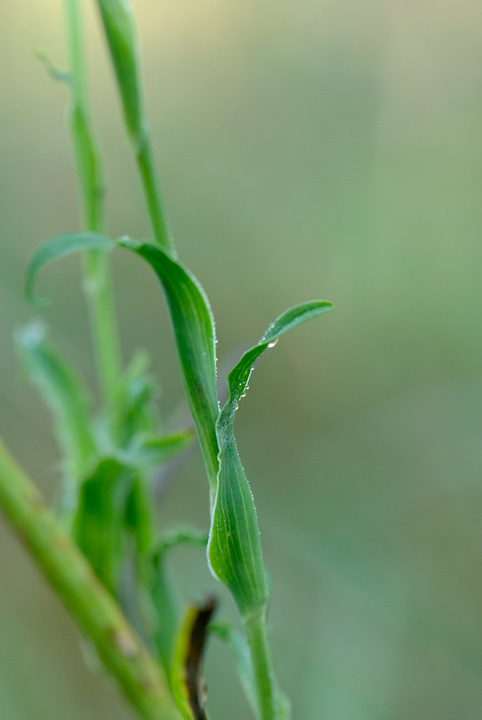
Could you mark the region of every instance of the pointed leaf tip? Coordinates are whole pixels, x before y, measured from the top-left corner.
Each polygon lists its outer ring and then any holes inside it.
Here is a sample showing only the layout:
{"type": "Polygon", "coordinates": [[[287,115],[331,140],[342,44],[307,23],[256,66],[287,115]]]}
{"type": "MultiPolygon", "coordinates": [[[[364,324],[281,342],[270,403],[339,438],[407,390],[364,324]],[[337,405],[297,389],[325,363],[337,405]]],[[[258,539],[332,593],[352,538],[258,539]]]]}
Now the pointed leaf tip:
{"type": "Polygon", "coordinates": [[[277,318],[269,327],[258,343],[244,354],[228,376],[229,397],[218,417],[216,429],[219,448],[219,468],[208,550],[208,561],[213,574],[228,587],[236,602],[242,616],[246,617],[262,610],[267,604],[268,592],[254,500],[237,451],[234,435],[234,420],[239,401],[245,391],[255,361],[266,349],[276,343],[279,337],[288,330],[331,309],[332,303],[320,300],[302,304],[288,310],[277,318]]]}

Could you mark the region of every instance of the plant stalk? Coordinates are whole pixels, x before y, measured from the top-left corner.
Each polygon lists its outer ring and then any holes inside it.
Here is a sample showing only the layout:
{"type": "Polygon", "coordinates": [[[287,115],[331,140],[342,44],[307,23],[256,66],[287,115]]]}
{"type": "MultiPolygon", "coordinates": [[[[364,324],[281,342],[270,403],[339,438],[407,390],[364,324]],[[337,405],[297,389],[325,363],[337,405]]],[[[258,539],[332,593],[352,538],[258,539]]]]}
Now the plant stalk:
{"type": "Polygon", "coordinates": [[[136,159],[138,166],[146,202],[154,234],[156,240],[163,249],[170,253],[172,257],[176,258],[176,252],[172,240],[163,203],[160,187],[157,176],[152,148],[150,138],[150,134],[145,121],[140,143],[136,143],[136,159]]]}
{"type": "MultiPolygon", "coordinates": [[[[72,122],[72,132],[81,191],[85,226],[87,230],[101,233],[103,228],[103,192],[100,160],[89,116],[85,67],[81,33],[81,21],[78,0],[64,0],[69,54],[70,58],[70,75],[73,98],[71,118],[72,122]]],[[[100,386],[103,399],[107,407],[112,407],[116,395],[121,366],[118,333],[113,304],[112,293],[106,255],[100,252],[92,251],[85,254],[83,287],[87,298],[100,386]]]]}
{"type": "Polygon", "coordinates": [[[116,678],[122,690],[143,720],[180,720],[180,716],[174,704],[161,670],[130,626],[116,603],[97,578],[85,558],[59,527],[55,517],[46,505],[37,489],[11,456],[0,439],[0,508],[51,585],[84,634],[93,642],[106,669],[116,678]]]}
{"type": "Polygon", "coordinates": [[[281,720],[280,711],[280,700],[278,695],[271,655],[267,634],[266,611],[265,608],[243,620],[253,667],[253,673],[256,689],[260,720],[281,720]]]}

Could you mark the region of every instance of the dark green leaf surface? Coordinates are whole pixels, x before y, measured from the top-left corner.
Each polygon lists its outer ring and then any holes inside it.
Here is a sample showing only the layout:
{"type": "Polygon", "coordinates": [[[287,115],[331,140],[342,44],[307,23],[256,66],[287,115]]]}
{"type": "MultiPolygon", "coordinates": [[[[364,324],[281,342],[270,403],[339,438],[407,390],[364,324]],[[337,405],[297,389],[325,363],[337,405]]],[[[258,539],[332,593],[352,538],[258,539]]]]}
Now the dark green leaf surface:
{"type": "Polygon", "coordinates": [[[252,494],[242,466],[236,446],[233,429],[234,419],[239,402],[246,388],[255,360],[286,331],[331,309],[333,305],[325,301],[313,301],[288,310],[269,327],[257,345],[246,352],[228,376],[228,400],[220,413],[216,427],[219,446],[219,473],[208,550],[208,557],[211,569],[218,579],[226,585],[236,601],[242,616],[247,617],[257,612],[266,605],[268,597],[257,518],[252,494]]]}
{"type": "Polygon", "coordinates": [[[41,325],[37,324],[27,327],[17,334],[17,342],[29,376],[39,390],[54,416],[54,429],[67,464],[67,475],[78,480],[86,470],[88,463],[95,451],[94,442],[90,428],[89,407],[87,391],[73,367],[50,346],[41,325]]]}
{"type": "Polygon", "coordinates": [[[160,248],[150,244],[137,242],[130,239],[121,239],[118,244],[135,252],[146,260],[155,271],[164,289],[169,309],[181,367],[183,383],[198,436],[206,467],[212,494],[216,489],[217,461],[218,449],[215,428],[215,424],[218,414],[218,404],[216,390],[216,369],[214,321],[208,300],[200,284],[192,274],[160,248]]]}

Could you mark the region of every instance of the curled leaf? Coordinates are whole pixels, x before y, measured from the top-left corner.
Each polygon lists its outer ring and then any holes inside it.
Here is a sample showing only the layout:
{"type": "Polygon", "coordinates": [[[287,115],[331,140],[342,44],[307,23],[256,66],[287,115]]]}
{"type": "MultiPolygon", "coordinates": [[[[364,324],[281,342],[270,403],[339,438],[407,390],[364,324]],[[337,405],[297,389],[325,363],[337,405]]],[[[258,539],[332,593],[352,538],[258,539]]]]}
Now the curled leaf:
{"type": "Polygon", "coordinates": [[[216,389],[216,366],[214,321],[209,303],[204,291],[198,280],[185,268],[160,248],[148,243],[142,243],[123,237],[118,244],[136,253],[145,259],[155,271],[163,287],[168,305],[180,363],[184,388],[198,436],[207,471],[212,494],[215,490],[218,464],[217,457],[218,449],[215,428],[215,424],[218,414],[218,405],[216,389]]]}
{"type": "Polygon", "coordinates": [[[212,496],[215,491],[218,466],[217,456],[218,452],[215,424],[219,412],[216,388],[216,366],[214,321],[209,302],[199,281],[185,268],[162,249],[149,243],[136,241],[126,237],[114,240],[95,233],[83,232],[54,237],[39,247],[33,256],[27,269],[26,292],[30,300],[35,300],[34,283],[39,270],[50,262],[77,252],[89,250],[100,250],[107,251],[117,246],[123,247],[141,256],[151,265],[163,287],[168,305],[179,358],[185,391],[198,436],[206,467],[212,496]]]}
{"type": "Polygon", "coordinates": [[[54,261],[82,251],[90,250],[107,251],[112,249],[116,246],[116,242],[102,235],[91,232],[77,232],[79,233],[66,234],[54,237],[42,244],[36,251],[32,257],[28,266],[26,275],[25,292],[28,299],[34,304],[41,305],[45,305],[47,301],[38,297],[34,292],[34,285],[38,272],[46,265],[54,261]]]}
{"type": "Polygon", "coordinates": [[[284,333],[295,326],[331,309],[333,304],[325,301],[313,301],[295,307],[282,314],[266,331],[257,345],[246,352],[228,376],[228,400],[220,412],[216,425],[219,448],[219,468],[208,550],[209,565],[214,575],[228,587],[236,602],[241,614],[245,618],[258,612],[267,605],[268,591],[263,562],[257,517],[253,497],[237,451],[233,428],[235,415],[240,399],[245,391],[255,360],[284,333]]]}

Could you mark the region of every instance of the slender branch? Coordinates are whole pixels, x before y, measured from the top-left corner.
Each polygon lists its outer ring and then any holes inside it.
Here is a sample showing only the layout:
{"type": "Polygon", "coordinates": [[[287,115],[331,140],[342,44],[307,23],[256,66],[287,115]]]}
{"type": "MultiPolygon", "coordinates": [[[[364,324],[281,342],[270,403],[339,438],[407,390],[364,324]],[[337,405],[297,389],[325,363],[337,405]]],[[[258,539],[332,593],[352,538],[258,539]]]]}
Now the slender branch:
{"type": "Polygon", "coordinates": [[[0,439],[0,507],[27,549],[81,630],[94,644],[105,667],[117,680],[123,692],[137,710],[142,720],[180,720],[180,716],[173,702],[161,669],[142,644],[115,602],[94,574],[86,559],[61,530],[54,516],[46,505],[37,489],[11,456],[0,439]]]}
{"type": "MultiPolygon", "coordinates": [[[[88,106],[86,74],[81,34],[81,22],[78,0],[64,0],[70,63],[70,73],[73,97],[73,102],[71,115],[73,139],[84,212],[85,229],[102,233],[103,221],[103,193],[100,158],[90,120],[88,106]]],[[[111,283],[105,254],[91,250],[86,255],[84,263],[84,290],[88,300],[91,324],[98,369],[99,381],[104,400],[108,407],[112,405],[116,394],[120,372],[120,354],[117,328],[113,306],[111,283]]]]}

